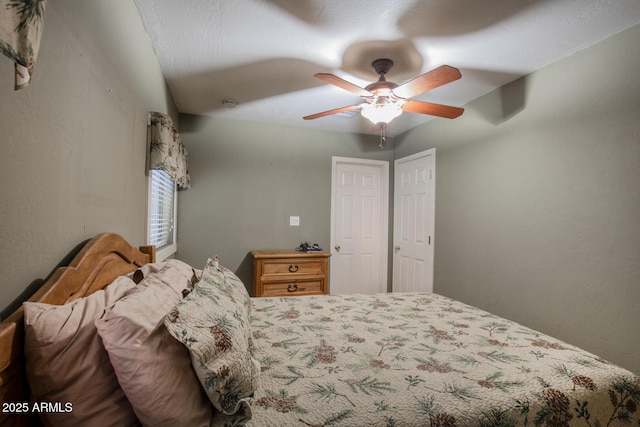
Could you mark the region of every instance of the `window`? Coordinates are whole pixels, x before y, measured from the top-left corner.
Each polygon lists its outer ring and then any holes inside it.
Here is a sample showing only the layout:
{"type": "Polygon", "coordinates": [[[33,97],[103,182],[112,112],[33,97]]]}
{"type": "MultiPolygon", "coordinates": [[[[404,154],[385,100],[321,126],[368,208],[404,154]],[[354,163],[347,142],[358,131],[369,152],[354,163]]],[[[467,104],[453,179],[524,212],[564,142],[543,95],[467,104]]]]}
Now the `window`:
{"type": "Polygon", "coordinates": [[[148,234],[147,240],[149,245],[156,245],[156,255],[157,261],[161,261],[175,253],[177,249],[176,238],[176,228],[177,196],[176,185],[169,175],[164,170],[149,170],[149,187],[148,234]]]}

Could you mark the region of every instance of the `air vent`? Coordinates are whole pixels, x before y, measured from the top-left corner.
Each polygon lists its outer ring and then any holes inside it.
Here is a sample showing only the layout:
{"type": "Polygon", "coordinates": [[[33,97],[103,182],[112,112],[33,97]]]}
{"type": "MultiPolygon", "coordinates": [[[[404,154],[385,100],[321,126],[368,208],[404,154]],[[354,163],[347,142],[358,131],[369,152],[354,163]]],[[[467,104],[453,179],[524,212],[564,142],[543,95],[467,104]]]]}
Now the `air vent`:
{"type": "Polygon", "coordinates": [[[237,105],[237,101],[232,99],[225,99],[222,101],[222,105],[226,108],[235,108],[237,105]]]}

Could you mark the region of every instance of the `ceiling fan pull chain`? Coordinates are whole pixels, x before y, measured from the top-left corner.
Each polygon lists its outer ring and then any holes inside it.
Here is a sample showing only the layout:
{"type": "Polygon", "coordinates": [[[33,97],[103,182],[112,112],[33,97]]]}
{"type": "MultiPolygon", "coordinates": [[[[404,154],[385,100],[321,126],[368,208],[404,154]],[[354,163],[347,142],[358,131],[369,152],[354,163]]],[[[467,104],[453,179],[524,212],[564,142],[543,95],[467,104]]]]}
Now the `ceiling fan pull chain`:
{"type": "Polygon", "coordinates": [[[383,148],[383,144],[386,140],[386,136],[385,131],[386,126],[380,126],[380,141],[379,148],[381,149],[383,148]]]}

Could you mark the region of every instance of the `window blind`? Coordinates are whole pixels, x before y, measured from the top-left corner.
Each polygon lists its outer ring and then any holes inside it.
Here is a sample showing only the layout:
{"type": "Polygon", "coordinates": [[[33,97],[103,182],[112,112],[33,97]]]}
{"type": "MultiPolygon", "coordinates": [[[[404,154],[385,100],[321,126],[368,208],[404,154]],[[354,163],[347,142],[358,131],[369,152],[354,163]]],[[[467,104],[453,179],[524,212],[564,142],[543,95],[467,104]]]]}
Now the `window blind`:
{"type": "Polygon", "coordinates": [[[163,170],[151,170],[151,200],[149,224],[149,243],[159,248],[169,245],[173,243],[173,223],[175,184],[169,175],[163,170]]]}

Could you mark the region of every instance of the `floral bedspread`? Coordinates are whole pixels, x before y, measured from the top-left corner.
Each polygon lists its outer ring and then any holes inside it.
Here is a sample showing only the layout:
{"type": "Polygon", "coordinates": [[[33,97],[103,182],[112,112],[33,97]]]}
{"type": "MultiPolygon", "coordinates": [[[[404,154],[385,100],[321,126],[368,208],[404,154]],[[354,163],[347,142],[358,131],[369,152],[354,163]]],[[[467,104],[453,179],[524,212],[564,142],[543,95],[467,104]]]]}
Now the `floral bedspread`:
{"type": "Polygon", "coordinates": [[[481,310],[435,294],[391,294],[276,298],[252,298],[251,322],[255,356],[263,366],[260,381],[251,405],[253,417],[249,425],[258,427],[277,426],[603,426],[640,425],[640,379],[629,372],[575,347],[481,310]]]}

